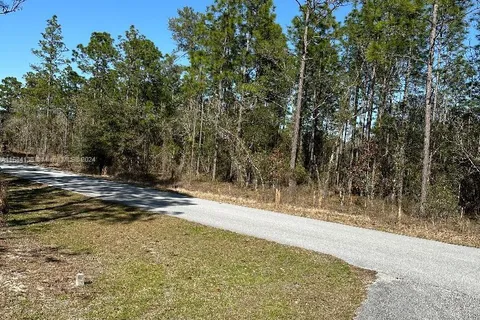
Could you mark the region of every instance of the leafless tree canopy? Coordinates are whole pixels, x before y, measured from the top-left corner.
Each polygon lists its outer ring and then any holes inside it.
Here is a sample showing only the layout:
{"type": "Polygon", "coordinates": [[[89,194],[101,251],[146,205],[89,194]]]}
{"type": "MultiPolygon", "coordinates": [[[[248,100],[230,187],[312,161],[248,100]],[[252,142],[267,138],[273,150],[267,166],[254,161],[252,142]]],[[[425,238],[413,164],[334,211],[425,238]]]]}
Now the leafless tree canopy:
{"type": "Polygon", "coordinates": [[[12,0],[14,1],[10,1],[4,2],[6,1],[0,1],[0,15],[4,15],[17,11],[21,9],[21,5],[27,0],[12,0]]]}

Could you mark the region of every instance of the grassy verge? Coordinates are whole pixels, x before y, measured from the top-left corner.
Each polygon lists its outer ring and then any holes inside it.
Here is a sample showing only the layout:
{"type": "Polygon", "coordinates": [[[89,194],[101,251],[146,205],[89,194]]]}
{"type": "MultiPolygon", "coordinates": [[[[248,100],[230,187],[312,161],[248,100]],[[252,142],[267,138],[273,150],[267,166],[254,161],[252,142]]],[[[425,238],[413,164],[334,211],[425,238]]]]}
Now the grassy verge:
{"type": "Polygon", "coordinates": [[[95,200],[71,193],[8,177],[10,181],[9,197],[11,212],[8,217],[9,228],[0,231],[0,313],[3,319],[324,319],[352,319],[366,295],[366,288],[374,276],[369,272],[354,268],[332,257],[197,225],[181,220],[95,200]],[[74,279],[77,272],[86,273],[87,285],[81,288],[74,288],[74,279]]]}

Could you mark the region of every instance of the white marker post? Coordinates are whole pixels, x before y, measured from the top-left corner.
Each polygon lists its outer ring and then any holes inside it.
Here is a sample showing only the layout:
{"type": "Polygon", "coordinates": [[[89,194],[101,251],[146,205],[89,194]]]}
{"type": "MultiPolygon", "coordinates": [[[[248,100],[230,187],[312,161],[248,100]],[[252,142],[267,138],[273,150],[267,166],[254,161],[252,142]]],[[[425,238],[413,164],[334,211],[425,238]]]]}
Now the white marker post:
{"type": "Polygon", "coordinates": [[[76,276],[76,287],[80,287],[84,286],[85,282],[85,277],[83,273],[78,273],[76,276]]]}

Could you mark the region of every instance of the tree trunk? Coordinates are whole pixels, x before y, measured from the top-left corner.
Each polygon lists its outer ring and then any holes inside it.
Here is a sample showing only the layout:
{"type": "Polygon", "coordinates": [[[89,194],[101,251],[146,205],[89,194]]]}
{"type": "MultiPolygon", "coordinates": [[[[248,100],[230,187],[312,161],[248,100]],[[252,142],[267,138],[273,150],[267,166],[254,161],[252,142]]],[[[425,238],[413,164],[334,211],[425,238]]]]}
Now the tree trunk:
{"type": "Polygon", "coordinates": [[[327,199],[329,195],[329,189],[331,172],[333,167],[335,163],[335,156],[337,152],[339,145],[339,140],[337,140],[333,149],[332,150],[328,164],[327,169],[326,176],[323,185],[323,200],[327,199]]]}
{"type": "Polygon", "coordinates": [[[212,181],[216,180],[217,171],[218,151],[219,148],[218,133],[219,120],[222,107],[223,103],[223,87],[222,82],[220,79],[218,86],[218,98],[219,96],[217,110],[215,117],[215,131],[214,133],[215,137],[213,161],[212,177],[212,181]]]}
{"type": "Polygon", "coordinates": [[[351,121],[352,132],[351,141],[350,159],[349,166],[350,169],[348,183],[348,194],[350,198],[350,206],[353,202],[352,194],[353,186],[353,179],[354,165],[356,156],[357,140],[357,127],[358,113],[359,101],[360,87],[357,85],[355,89],[354,107],[354,111],[353,118],[351,121]]]}
{"type": "Polygon", "coordinates": [[[343,191],[343,187],[341,188],[340,187],[341,184],[343,185],[340,180],[341,180],[340,168],[344,158],[344,150],[346,145],[346,141],[348,132],[348,121],[346,121],[342,128],[342,131],[340,136],[341,138],[339,143],[339,147],[337,151],[336,160],[335,173],[336,171],[336,189],[342,189],[343,191]]]}
{"type": "Polygon", "coordinates": [[[196,133],[197,113],[197,109],[195,105],[194,107],[191,98],[189,104],[190,102],[191,110],[193,107],[193,121],[192,119],[193,124],[192,127],[193,125],[191,140],[191,150],[190,167],[192,174],[194,170],[195,148],[195,141],[197,133],[196,133]]]}
{"type": "Polygon", "coordinates": [[[398,212],[397,215],[397,221],[400,222],[403,214],[403,194],[404,186],[405,164],[406,160],[405,158],[406,120],[406,115],[408,111],[408,105],[409,87],[411,72],[411,60],[408,61],[407,72],[405,78],[404,90],[403,97],[401,115],[401,119],[399,131],[399,145],[397,148],[396,161],[395,159],[396,167],[396,184],[398,212]]]}
{"type": "Polygon", "coordinates": [[[204,112],[204,101],[202,96],[201,99],[201,112],[200,121],[199,136],[198,149],[197,154],[196,173],[197,177],[199,176],[200,172],[200,163],[202,152],[203,136],[203,132],[204,112]]]}
{"type": "Polygon", "coordinates": [[[243,102],[242,100],[239,104],[238,116],[237,123],[236,133],[235,152],[235,156],[237,160],[236,177],[237,181],[241,186],[243,183],[242,162],[241,162],[239,153],[241,141],[242,124],[243,118],[243,102]]]}
{"type": "Polygon", "coordinates": [[[397,199],[398,210],[397,217],[397,221],[400,222],[403,214],[403,195],[404,185],[405,163],[405,148],[404,141],[401,141],[401,145],[400,146],[398,164],[399,170],[397,180],[398,178],[397,185],[397,194],[398,192],[397,199]]]}
{"type": "Polygon", "coordinates": [[[298,92],[296,108],[294,122],[294,126],[292,134],[292,140],[290,162],[290,175],[289,186],[292,187],[296,186],[295,171],[298,152],[298,147],[300,135],[301,115],[302,111],[303,93],[304,82],[306,63],[308,48],[308,33],[309,27],[308,27],[310,16],[310,8],[305,8],[305,24],[303,40],[303,50],[301,60],[299,76],[298,87],[298,92]]]}
{"type": "MultiPolygon", "coordinates": [[[[239,152],[241,145],[242,126],[244,109],[246,102],[246,98],[245,89],[242,89],[240,101],[239,105],[237,122],[236,135],[235,152],[235,156],[237,160],[236,177],[238,183],[242,185],[244,181],[243,176],[243,170],[246,169],[242,167],[242,163],[240,159],[239,152]]],[[[249,82],[248,71],[246,57],[249,53],[250,49],[250,35],[247,31],[246,37],[247,41],[246,46],[246,53],[243,57],[243,64],[242,68],[243,78],[243,83],[246,84],[249,82]]]]}
{"type": "MultiPolygon", "coordinates": [[[[312,126],[309,147],[309,170],[312,175],[313,175],[316,167],[316,155],[315,142],[317,137],[318,115],[319,117],[318,111],[318,107],[314,107],[313,113],[312,126]]],[[[316,102],[317,93],[316,95],[316,90],[314,87],[313,100],[315,104],[316,102]]]]}
{"type": "Polygon", "coordinates": [[[433,3],[432,14],[432,22],[430,36],[429,55],[427,69],[426,93],[425,116],[425,125],[424,142],[423,161],[422,180],[421,187],[420,215],[425,217],[430,175],[430,145],[431,125],[432,103],[432,93],[433,69],[435,50],[438,4],[438,0],[433,3]]]}
{"type": "Polygon", "coordinates": [[[368,111],[366,129],[366,138],[369,143],[371,136],[371,134],[373,115],[374,99],[375,95],[376,75],[376,66],[374,65],[372,70],[372,74],[369,92],[368,101],[367,105],[368,111]]]}

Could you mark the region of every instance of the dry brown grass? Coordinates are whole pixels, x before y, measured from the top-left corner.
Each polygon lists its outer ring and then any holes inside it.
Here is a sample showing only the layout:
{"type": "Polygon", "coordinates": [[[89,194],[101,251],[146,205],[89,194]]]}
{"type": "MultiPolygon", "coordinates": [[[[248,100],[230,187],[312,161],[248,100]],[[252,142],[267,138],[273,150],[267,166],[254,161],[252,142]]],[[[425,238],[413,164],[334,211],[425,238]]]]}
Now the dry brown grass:
{"type": "MultiPolygon", "coordinates": [[[[297,187],[293,192],[287,188],[281,190],[281,203],[275,203],[275,189],[255,190],[242,188],[226,183],[196,182],[189,182],[177,183],[177,188],[170,186],[170,190],[184,193],[197,197],[206,199],[290,214],[305,217],[394,233],[455,244],[476,247],[480,247],[480,222],[466,218],[456,217],[429,219],[424,219],[404,214],[399,224],[397,217],[397,207],[378,200],[367,201],[363,198],[357,197],[350,203],[349,199],[342,202],[338,196],[331,196],[323,201],[317,191],[305,186],[297,187]]],[[[166,186],[158,185],[159,189],[166,186]]]]}

